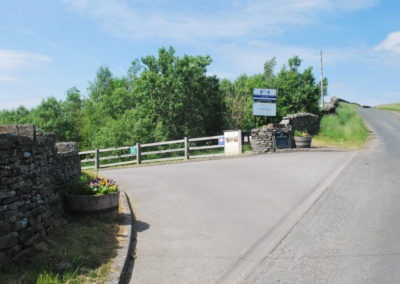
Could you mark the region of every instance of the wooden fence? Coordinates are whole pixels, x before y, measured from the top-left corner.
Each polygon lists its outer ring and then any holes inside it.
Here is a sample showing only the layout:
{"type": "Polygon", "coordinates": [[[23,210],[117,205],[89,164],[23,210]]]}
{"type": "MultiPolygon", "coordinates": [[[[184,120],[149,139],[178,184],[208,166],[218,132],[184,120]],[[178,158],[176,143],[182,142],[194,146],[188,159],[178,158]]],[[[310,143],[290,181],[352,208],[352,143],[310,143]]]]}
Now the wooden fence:
{"type": "Polygon", "coordinates": [[[180,160],[185,160],[197,158],[202,158],[216,156],[223,156],[224,152],[220,150],[224,147],[223,143],[219,143],[219,139],[224,135],[196,138],[190,138],[185,137],[184,139],[155,143],[142,144],[138,143],[134,146],[130,146],[102,149],[96,149],[87,151],[79,152],[81,160],[82,169],[96,169],[108,167],[135,164],[158,162],[180,160]],[[205,151],[209,153],[200,153],[205,151]]]}

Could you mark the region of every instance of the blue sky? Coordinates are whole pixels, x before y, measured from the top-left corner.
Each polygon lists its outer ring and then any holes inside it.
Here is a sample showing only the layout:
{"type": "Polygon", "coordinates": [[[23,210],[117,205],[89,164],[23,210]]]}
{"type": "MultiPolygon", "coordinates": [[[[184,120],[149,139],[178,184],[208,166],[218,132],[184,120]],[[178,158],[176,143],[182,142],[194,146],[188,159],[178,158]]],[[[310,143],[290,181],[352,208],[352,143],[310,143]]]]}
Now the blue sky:
{"type": "Polygon", "coordinates": [[[319,81],[320,67],[320,50],[323,50],[324,74],[329,80],[328,94],[363,104],[375,105],[392,102],[400,102],[400,23],[399,19],[400,2],[396,0],[221,0],[164,1],[125,0],[0,0],[0,109],[12,109],[24,104],[28,108],[38,105],[42,99],[52,96],[64,100],[66,90],[75,86],[86,96],[88,83],[94,79],[97,70],[101,65],[109,67],[115,76],[125,75],[133,59],[157,53],[159,48],[173,46],[178,55],[210,55],[213,60],[207,71],[221,78],[234,79],[241,74],[251,75],[262,72],[265,60],[276,57],[278,61],[277,72],[290,57],[297,55],[303,60],[303,67],[313,66],[315,76],[319,81]]]}

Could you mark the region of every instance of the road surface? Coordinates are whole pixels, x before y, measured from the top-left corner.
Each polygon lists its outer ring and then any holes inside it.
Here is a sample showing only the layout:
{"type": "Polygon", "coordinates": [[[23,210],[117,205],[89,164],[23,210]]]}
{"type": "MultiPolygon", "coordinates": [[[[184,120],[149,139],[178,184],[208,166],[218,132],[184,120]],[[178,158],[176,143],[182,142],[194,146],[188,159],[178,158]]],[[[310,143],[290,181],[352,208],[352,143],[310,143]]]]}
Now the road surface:
{"type": "Polygon", "coordinates": [[[136,226],[138,230],[137,255],[131,283],[232,283],[248,275],[280,241],[307,210],[319,197],[329,183],[335,178],[352,159],[354,154],[350,152],[297,152],[223,159],[131,168],[104,170],[103,174],[118,181],[123,189],[127,192],[132,202],[137,220],[136,226]]]}
{"type": "Polygon", "coordinates": [[[353,283],[400,283],[400,122],[400,116],[394,113],[370,109],[361,109],[360,112],[370,126],[374,129],[375,137],[369,150],[358,153],[351,163],[331,185],[319,200],[282,241],[241,283],[353,283]]]}

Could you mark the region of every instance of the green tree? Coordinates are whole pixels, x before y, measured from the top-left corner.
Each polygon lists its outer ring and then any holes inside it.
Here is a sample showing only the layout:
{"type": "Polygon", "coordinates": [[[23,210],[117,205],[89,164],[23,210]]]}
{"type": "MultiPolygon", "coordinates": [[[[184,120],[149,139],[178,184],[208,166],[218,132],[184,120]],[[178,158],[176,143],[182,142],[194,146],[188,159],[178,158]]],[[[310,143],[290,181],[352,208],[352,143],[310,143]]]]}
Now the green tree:
{"type": "Polygon", "coordinates": [[[30,110],[29,110],[23,106],[19,106],[17,109],[13,110],[1,110],[0,113],[0,124],[26,124],[30,122],[30,110]]]}
{"type": "Polygon", "coordinates": [[[275,57],[272,57],[274,58],[265,61],[264,66],[264,71],[263,75],[267,85],[272,85],[275,78],[275,76],[274,72],[277,62],[275,57]]]}
{"type": "Polygon", "coordinates": [[[152,141],[199,136],[206,134],[213,134],[221,131],[222,100],[218,89],[219,81],[217,77],[207,75],[207,67],[211,62],[211,58],[207,56],[191,56],[185,55],[181,57],[176,56],[174,48],[160,48],[157,56],[147,56],[132,62],[126,76],[119,78],[114,77],[107,67],[100,67],[94,80],[88,88],[89,94],[88,98],[83,104],[83,116],[82,145],[86,148],[132,144],[137,142],[152,141]]]}
{"type": "Polygon", "coordinates": [[[83,103],[80,92],[76,87],[71,87],[73,88],[68,89],[66,93],[66,97],[65,101],[61,103],[61,109],[65,122],[65,131],[63,135],[67,141],[81,141],[82,137],[80,131],[83,126],[83,118],[82,109],[83,103]]]}
{"type": "Polygon", "coordinates": [[[315,83],[315,79],[312,73],[312,67],[308,67],[302,73],[299,69],[302,62],[299,57],[296,56],[288,60],[288,67],[284,66],[277,75],[275,82],[278,94],[277,95],[277,106],[278,116],[282,117],[289,113],[306,112],[317,114],[319,113],[319,100],[320,96],[319,85],[315,83]]]}
{"type": "Polygon", "coordinates": [[[65,141],[68,139],[65,135],[68,125],[66,121],[62,106],[62,103],[58,101],[55,97],[49,97],[49,98],[42,100],[41,104],[36,108],[31,111],[31,123],[35,125],[40,129],[48,133],[54,133],[59,141],[65,141]]]}
{"type": "Polygon", "coordinates": [[[224,101],[224,128],[231,128],[250,129],[268,122],[278,122],[286,115],[290,113],[303,112],[319,113],[319,84],[316,84],[311,67],[307,68],[302,72],[300,71],[301,59],[296,56],[288,60],[288,67],[284,66],[276,76],[274,72],[276,65],[276,59],[272,58],[264,63],[264,70],[263,74],[257,74],[252,76],[242,75],[237,78],[233,83],[227,80],[222,80],[220,84],[220,91],[224,101]],[[268,88],[277,89],[277,116],[265,118],[256,116],[255,118],[252,113],[253,101],[252,96],[254,88],[268,88]]]}
{"type": "Polygon", "coordinates": [[[232,83],[226,80],[222,80],[220,87],[225,104],[225,108],[224,127],[227,129],[238,129],[247,130],[263,124],[265,120],[259,117],[253,117],[253,88],[271,88],[272,77],[266,80],[264,74],[258,74],[253,76],[241,75],[232,83]]]}
{"type": "Polygon", "coordinates": [[[82,112],[82,128],[81,132],[82,138],[82,147],[89,148],[98,147],[98,141],[102,140],[106,141],[110,139],[104,132],[99,130],[106,126],[110,127],[110,121],[116,121],[123,114],[125,110],[132,107],[132,99],[130,95],[128,87],[129,83],[127,78],[114,78],[108,67],[101,66],[98,70],[94,81],[89,84],[88,93],[88,99],[84,101],[82,112]]]}
{"type": "MultiPolygon", "coordinates": [[[[148,56],[133,61],[125,76],[115,77],[107,67],[102,66],[98,69],[94,81],[89,83],[87,98],[82,99],[79,89],[73,88],[67,90],[65,101],[59,101],[52,97],[43,100],[39,106],[31,110],[22,107],[9,111],[0,111],[0,123],[33,123],[46,132],[55,132],[60,140],[77,140],[81,149],[118,146],[182,138],[183,136],[194,137],[220,133],[222,129],[240,129],[247,130],[268,122],[278,122],[285,114],[303,111],[319,113],[319,84],[316,84],[311,67],[300,72],[301,59],[296,56],[288,60],[288,66],[283,66],[278,75],[274,73],[276,62],[275,58],[265,61],[263,72],[252,76],[242,75],[232,82],[228,80],[220,80],[215,76],[207,76],[207,68],[213,62],[209,56],[176,56],[174,48],[159,48],[158,56],[148,56]],[[273,118],[254,117],[252,112],[254,88],[277,88],[277,117],[273,118]]],[[[324,78],[325,88],[328,81],[324,78]]]]}
{"type": "Polygon", "coordinates": [[[177,57],[173,48],[168,49],[160,48],[157,59],[155,56],[149,56],[142,58],[143,68],[141,75],[135,82],[134,91],[137,101],[136,107],[139,114],[143,114],[147,120],[151,122],[154,128],[158,127],[157,130],[158,136],[170,139],[180,138],[184,136],[188,136],[192,137],[214,132],[221,130],[221,102],[218,90],[218,79],[214,76],[207,76],[206,72],[206,68],[211,62],[210,56],[198,56],[194,57],[185,55],[181,58],[177,57]]]}

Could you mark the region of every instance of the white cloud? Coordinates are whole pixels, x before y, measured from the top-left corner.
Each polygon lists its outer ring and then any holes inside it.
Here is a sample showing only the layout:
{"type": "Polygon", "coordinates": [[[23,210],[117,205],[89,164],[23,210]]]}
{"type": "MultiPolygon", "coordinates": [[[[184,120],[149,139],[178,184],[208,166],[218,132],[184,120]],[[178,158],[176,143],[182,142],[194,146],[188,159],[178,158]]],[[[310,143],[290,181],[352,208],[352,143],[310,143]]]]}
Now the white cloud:
{"type": "Polygon", "coordinates": [[[127,38],[134,40],[153,40],[161,39],[174,40],[182,42],[189,41],[202,41],[212,39],[236,38],[254,34],[262,37],[283,33],[288,26],[305,26],[317,23],[323,12],[338,13],[368,8],[376,4],[378,0],[279,0],[238,0],[224,1],[222,5],[206,9],[211,4],[206,1],[201,1],[201,10],[196,0],[191,4],[172,0],[156,4],[151,1],[141,1],[133,3],[128,1],[80,0],[63,1],[75,10],[83,14],[88,15],[97,21],[105,31],[115,36],[127,38]]]}
{"type": "Polygon", "coordinates": [[[18,82],[19,80],[19,78],[13,76],[9,76],[3,75],[0,74],[0,82],[18,82]]]}
{"type": "Polygon", "coordinates": [[[11,70],[16,70],[44,62],[50,61],[50,58],[47,56],[39,54],[29,52],[13,50],[4,49],[0,49],[0,71],[11,70]]]}
{"type": "Polygon", "coordinates": [[[43,55],[30,52],[13,50],[5,49],[0,49],[0,81],[7,82],[14,82],[19,81],[19,77],[13,73],[16,73],[27,68],[31,68],[38,65],[51,60],[48,56],[43,55]]]}
{"type": "Polygon", "coordinates": [[[396,31],[398,32],[393,32],[388,35],[385,40],[375,47],[375,50],[378,51],[386,51],[391,52],[396,54],[400,54],[400,31],[396,31]]]}
{"type": "Polygon", "coordinates": [[[210,54],[213,59],[214,57],[214,63],[210,66],[209,71],[210,74],[215,74],[221,78],[234,79],[241,74],[245,74],[250,75],[263,72],[264,65],[265,61],[276,57],[277,63],[275,71],[278,72],[284,64],[287,64],[288,59],[296,55],[300,57],[303,61],[302,66],[304,68],[313,67],[316,74],[319,74],[319,65],[320,59],[319,50],[304,47],[304,48],[293,46],[277,44],[272,42],[252,41],[247,45],[239,45],[227,44],[214,47],[214,54],[210,54]],[[226,70],[233,70],[227,73],[226,70]],[[240,74],[236,72],[240,69],[240,74]],[[223,71],[220,67],[223,66],[223,71]]]}
{"type": "Polygon", "coordinates": [[[30,97],[25,97],[25,95],[22,99],[18,94],[15,94],[8,96],[5,98],[1,97],[1,102],[0,109],[3,110],[10,110],[15,109],[19,106],[23,106],[29,109],[38,106],[42,100],[43,99],[37,96],[32,98],[30,97]]]}
{"type": "Polygon", "coordinates": [[[335,2],[335,5],[337,9],[349,11],[353,11],[362,10],[374,7],[375,6],[379,3],[379,0],[350,0],[352,1],[346,0],[340,0],[336,1],[332,1],[330,2],[335,2]]]}

